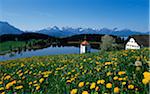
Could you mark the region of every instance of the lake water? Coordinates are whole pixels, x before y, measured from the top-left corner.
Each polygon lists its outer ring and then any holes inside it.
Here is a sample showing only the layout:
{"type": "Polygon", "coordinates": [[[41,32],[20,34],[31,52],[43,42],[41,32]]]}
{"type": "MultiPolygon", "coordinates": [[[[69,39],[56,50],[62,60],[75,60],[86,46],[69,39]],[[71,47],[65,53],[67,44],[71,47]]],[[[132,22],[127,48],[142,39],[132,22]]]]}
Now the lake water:
{"type": "MultiPolygon", "coordinates": [[[[79,54],[80,49],[77,47],[71,46],[67,46],[65,47],[50,47],[37,50],[34,51],[34,50],[24,52],[18,53],[14,53],[8,54],[1,56],[0,57],[0,61],[10,60],[19,58],[23,58],[35,56],[41,56],[50,55],[65,54],[79,54]]],[[[91,52],[98,52],[98,50],[96,49],[91,49],[91,52]]]]}

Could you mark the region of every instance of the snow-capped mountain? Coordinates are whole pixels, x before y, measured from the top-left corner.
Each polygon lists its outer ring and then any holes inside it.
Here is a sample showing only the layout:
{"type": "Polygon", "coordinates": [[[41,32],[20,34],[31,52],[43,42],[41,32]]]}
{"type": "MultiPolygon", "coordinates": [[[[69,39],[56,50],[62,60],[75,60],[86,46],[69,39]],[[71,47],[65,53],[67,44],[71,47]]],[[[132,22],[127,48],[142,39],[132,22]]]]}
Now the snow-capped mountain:
{"type": "Polygon", "coordinates": [[[22,34],[24,32],[15,27],[6,22],[1,22],[0,20],[0,35],[7,34],[22,34]]]}
{"type": "Polygon", "coordinates": [[[143,33],[135,31],[129,30],[131,29],[126,29],[120,30],[112,29],[112,30],[107,28],[103,28],[98,30],[99,29],[85,28],[79,28],[65,27],[59,28],[56,26],[54,26],[54,27],[46,29],[43,29],[36,32],[52,36],[59,37],[65,37],[73,35],[82,34],[103,34],[114,35],[118,36],[125,37],[132,35],[144,34],[148,34],[147,33],[143,33]]]}
{"type": "Polygon", "coordinates": [[[72,35],[79,34],[78,30],[79,32],[78,28],[76,29],[69,27],[65,27],[59,28],[56,26],[52,27],[48,27],[48,28],[37,31],[37,33],[40,33],[45,34],[50,36],[61,37],[71,36],[72,35]]]}
{"type": "MultiPolygon", "coordinates": [[[[144,34],[145,33],[137,32],[137,31],[133,31],[129,29],[123,29],[124,30],[116,31],[116,32],[112,32],[112,35],[117,35],[117,36],[130,36],[130,35],[139,35],[139,34],[144,34]]],[[[145,34],[146,34],[146,33],[145,34]]]]}
{"type": "MultiPolygon", "coordinates": [[[[52,26],[54,27],[50,27],[36,31],[33,32],[36,33],[45,34],[47,35],[57,37],[66,37],[74,35],[83,34],[103,34],[114,35],[122,37],[127,37],[131,35],[145,34],[149,34],[149,32],[143,33],[135,31],[133,31],[129,29],[118,30],[117,28],[111,29],[106,28],[98,29],[88,28],[84,28],[78,27],[80,28],[64,27],[60,28],[56,26],[52,26]]],[[[31,32],[33,31],[24,31],[24,32],[13,26],[6,22],[1,22],[0,20],[0,35],[7,34],[19,34],[31,32]]]]}

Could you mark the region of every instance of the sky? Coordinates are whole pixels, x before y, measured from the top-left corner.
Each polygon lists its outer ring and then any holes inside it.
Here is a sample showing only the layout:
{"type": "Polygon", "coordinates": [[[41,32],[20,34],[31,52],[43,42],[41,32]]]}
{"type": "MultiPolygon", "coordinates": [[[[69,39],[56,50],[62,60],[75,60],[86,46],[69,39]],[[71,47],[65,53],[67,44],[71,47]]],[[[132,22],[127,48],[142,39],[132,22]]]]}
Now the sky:
{"type": "Polygon", "coordinates": [[[5,21],[22,30],[39,30],[48,27],[58,26],[59,27],[67,27],[65,26],[72,27],[94,28],[98,29],[103,28],[107,28],[111,29],[115,28],[122,29],[129,29],[138,31],[142,32],[146,32],[149,31],[149,0],[0,0],[0,21],[5,21]]]}

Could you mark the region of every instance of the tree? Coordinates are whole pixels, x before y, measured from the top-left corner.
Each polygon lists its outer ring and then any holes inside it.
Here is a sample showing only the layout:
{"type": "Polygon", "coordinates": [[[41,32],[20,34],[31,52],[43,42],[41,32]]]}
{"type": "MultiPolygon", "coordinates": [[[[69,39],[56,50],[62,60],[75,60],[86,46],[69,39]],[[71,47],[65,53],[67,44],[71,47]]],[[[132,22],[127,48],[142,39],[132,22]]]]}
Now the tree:
{"type": "Polygon", "coordinates": [[[115,49],[117,46],[118,45],[114,42],[116,42],[114,38],[112,36],[106,35],[101,38],[102,44],[101,42],[100,48],[101,50],[108,51],[115,50],[115,49]]]}

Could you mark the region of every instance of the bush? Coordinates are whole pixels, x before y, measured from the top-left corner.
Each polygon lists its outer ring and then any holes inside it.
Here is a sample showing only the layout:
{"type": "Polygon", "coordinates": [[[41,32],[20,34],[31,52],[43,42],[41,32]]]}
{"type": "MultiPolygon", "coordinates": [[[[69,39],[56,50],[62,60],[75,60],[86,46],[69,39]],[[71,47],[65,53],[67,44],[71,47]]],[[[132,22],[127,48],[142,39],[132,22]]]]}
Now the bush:
{"type": "Polygon", "coordinates": [[[107,35],[106,35],[104,36],[103,36],[101,40],[102,40],[102,42],[100,46],[100,49],[103,51],[110,51],[120,49],[120,45],[117,44],[115,39],[111,36],[107,35]]]}

